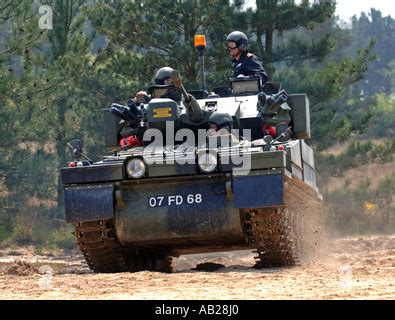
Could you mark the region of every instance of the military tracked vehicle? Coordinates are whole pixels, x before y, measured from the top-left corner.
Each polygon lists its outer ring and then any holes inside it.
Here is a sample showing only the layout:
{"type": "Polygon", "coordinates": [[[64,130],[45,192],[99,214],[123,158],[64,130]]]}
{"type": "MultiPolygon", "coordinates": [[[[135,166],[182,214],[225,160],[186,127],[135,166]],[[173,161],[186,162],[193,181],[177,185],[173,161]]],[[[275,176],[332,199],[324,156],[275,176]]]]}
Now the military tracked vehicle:
{"type": "Polygon", "coordinates": [[[313,150],[303,141],[310,138],[309,100],[306,94],[289,94],[277,83],[268,83],[261,89],[259,79],[249,78],[230,79],[230,88],[219,88],[208,94],[205,90],[187,92],[182,84],[180,76],[176,70],[172,75],[174,84],[149,88],[150,100],[140,104],[130,100],[127,105],[115,104],[104,110],[105,143],[110,152],[95,163],[82,153],[79,140],[68,144],[73,156],[86,159],[71,161],[61,172],[64,188],[66,221],[75,225],[76,238],[90,268],[97,272],[113,272],[149,270],[171,272],[171,259],[182,255],[237,250],[253,250],[256,254],[256,267],[289,266],[311,256],[321,239],[323,225],[321,200],[316,184],[313,150]]]}

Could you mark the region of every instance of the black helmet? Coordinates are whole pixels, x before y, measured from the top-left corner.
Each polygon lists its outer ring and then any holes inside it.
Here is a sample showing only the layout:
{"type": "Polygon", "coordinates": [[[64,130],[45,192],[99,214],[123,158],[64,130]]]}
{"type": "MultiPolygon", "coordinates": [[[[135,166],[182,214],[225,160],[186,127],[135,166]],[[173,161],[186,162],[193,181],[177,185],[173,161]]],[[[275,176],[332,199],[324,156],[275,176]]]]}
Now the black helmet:
{"type": "Polygon", "coordinates": [[[214,112],[209,118],[208,123],[210,124],[214,124],[217,126],[217,130],[227,127],[230,129],[234,128],[233,127],[233,119],[230,114],[226,113],[222,113],[214,112]]]}
{"type": "Polygon", "coordinates": [[[173,68],[169,67],[161,67],[157,72],[155,76],[155,84],[158,85],[163,85],[165,84],[164,81],[171,78],[171,75],[174,70],[173,68]]]}
{"type": "Polygon", "coordinates": [[[234,31],[228,35],[226,39],[227,42],[231,41],[236,43],[237,47],[242,51],[246,51],[248,48],[248,37],[242,32],[238,31],[234,31]]]}

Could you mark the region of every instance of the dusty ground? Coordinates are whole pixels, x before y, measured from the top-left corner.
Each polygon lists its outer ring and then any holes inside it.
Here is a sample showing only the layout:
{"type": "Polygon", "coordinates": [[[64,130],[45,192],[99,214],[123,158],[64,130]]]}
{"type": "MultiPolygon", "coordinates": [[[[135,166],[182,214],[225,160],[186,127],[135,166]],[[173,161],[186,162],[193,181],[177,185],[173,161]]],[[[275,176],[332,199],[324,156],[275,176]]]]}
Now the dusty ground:
{"type": "Polygon", "coordinates": [[[254,262],[252,254],[247,252],[186,256],[177,259],[174,264],[176,272],[172,274],[148,272],[113,274],[93,274],[86,268],[81,255],[77,252],[42,254],[37,256],[32,248],[18,249],[4,249],[0,251],[0,299],[189,299],[336,299],[395,299],[395,236],[376,236],[348,238],[328,241],[328,248],[320,261],[307,263],[296,267],[259,270],[250,268],[254,262]],[[227,266],[214,272],[191,271],[190,269],[203,262],[214,262],[227,266]]]}

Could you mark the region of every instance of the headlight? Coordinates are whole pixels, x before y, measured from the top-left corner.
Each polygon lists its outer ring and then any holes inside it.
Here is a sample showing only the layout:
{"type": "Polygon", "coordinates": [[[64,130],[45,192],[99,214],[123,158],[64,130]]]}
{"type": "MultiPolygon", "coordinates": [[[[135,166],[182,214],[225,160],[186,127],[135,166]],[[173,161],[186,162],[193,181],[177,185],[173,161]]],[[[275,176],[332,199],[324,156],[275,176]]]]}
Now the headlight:
{"type": "Polygon", "coordinates": [[[218,165],[218,160],[217,153],[214,151],[209,151],[205,150],[205,151],[198,154],[198,165],[201,171],[206,173],[210,173],[216,170],[218,165]]]}
{"type": "Polygon", "coordinates": [[[126,171],[129,177],[133,179],[139,179],[143,177],[146,173],[147,170],[145,162],[140,158],[133,158],[127,162],[126,171]]]}

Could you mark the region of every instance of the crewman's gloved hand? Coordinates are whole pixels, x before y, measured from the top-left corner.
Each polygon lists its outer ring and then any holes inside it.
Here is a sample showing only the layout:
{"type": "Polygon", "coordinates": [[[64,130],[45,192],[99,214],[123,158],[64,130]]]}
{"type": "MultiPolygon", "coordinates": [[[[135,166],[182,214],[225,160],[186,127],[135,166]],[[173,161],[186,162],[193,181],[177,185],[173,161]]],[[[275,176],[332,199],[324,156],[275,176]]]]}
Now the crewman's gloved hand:
{"type": "Polygon", "coordinates": [[[148,103],[146,102],[150,100],[149,99],[148,95],[146,91],[138,91],[134,99],[137,103],[148,103]]]}

